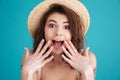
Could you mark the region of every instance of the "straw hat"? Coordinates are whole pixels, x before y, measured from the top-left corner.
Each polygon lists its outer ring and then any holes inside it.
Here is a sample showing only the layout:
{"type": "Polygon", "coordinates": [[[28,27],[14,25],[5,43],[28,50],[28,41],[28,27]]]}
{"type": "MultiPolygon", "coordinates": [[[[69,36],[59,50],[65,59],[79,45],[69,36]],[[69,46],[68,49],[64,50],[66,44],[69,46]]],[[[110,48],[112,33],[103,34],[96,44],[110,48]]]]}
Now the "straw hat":
{"type": "Polygon", "coordinates": [[[90,19],[89,14],[86,8],[80,1],[76,0],[46,0],[42,2],[37,5],[31,12],[28,18],[28,28],[30,32],[30,33],[32,36],[33,38],[33,36],[35,32],[35,31],[39,25],[40,22],[39,22],[44,13],[48,10],[49,10],[49,8],[51,4],[56,4],[54,3],[59,4],[60,4],[65,6],[69,8],[75,12],[80,16],[81,20],[84,25],[85,29],[84,34],[85,35],[89,27],[90,23],[90,19]]]}

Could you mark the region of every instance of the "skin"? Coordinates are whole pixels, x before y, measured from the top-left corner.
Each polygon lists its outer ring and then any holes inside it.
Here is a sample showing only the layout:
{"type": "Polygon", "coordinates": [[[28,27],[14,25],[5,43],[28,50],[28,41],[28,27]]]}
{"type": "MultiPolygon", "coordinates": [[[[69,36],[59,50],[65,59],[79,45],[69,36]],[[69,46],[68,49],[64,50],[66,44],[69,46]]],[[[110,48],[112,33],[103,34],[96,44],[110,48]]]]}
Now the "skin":
{"type": "Polygon", "coordinates": [[[66,15],[58,13],[52,13],[48,18],[46,23],[44,32],[45,34],[45,38],[47,42],[43,48],[42,47],[44,43],[44,39],[41,41],[37,49],[34,54],[30,54],[33,53],[27,48],[25,48],[26,52],[26,53],[23,58],[22,79],[23,80],[36,80],[38,79],[38,75],[37,71],[40,71],[40,76],[41,80],[61,80],[59,79],[66,80],[76,80],[78,75],[77,73],[79,72],[81,75],[80,80],[94,80],[94,78],[95,76],[93,71],[96,67],[96,58],[93,53],[90,52],[88,47],[80,53],[78,52],[72,43],[71,40],[72,35],[69,29],[70,28],[69,25],[68,20],[66,16],[66,15]],[[61,41],[61,40],[64,41],[64,44],[61,46],[56,47],[52,42],[52,40],[61,41]],[[49,49],[45,54],[45,52],[48,47],[49,47],[49,49]],[[66,56],[63,55],[63,51],[66,55],[66,56]],[[49,58],[48,56],[51,54],[51,55],[49,58]],[[68,50],[65,49],[67,48],[68,50]]]}
{"type": "MultiPolygon", "coordinates": [[[[53,13],[53,15],[50,15],[47,20],[45,27],[45,32],[44,30],[45,34],[45,37],[46,41],[50,41],[54,40],[59,41],[67,41],[71,40],[72,35],[71,34],[70,30],[68,29],[70,28],[69,25],[67,17],[65,15],[58,13],[53,13]]],[[[57,48],[52,44],[53,46],[54,47],[52,52],[55,54],[53,55],[57,54],[61,54],[63,51],[61,47],[57,48]]]]}

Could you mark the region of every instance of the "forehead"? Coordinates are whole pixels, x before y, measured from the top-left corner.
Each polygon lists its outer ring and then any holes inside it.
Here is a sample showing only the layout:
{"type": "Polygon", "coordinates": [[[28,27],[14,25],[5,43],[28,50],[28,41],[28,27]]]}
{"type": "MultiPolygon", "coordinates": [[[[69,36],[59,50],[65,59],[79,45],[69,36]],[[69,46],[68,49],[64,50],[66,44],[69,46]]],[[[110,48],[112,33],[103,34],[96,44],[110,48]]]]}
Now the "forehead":
{"type": "Polygon", "coordinates": [[[68,19],[66,15],[58,12],[53,12],[55,13],[50,14],[47,19],[47,21],[51,20],[60,21],[64,21],[62,22],[67,21],[68,21],[68,19]]]}

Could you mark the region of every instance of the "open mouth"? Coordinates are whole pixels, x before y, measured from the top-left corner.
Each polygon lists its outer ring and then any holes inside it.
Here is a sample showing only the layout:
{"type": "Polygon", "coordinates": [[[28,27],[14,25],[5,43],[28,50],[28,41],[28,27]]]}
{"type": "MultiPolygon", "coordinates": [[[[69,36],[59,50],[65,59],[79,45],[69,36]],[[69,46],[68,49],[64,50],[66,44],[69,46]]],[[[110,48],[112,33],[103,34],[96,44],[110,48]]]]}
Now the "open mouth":
{"type": "Polygon", "coordinates": [[[55,48],[59,48],[63,45],[64,41],[60,41],[52,40],[53,44],[53,45],[55,48]]]}

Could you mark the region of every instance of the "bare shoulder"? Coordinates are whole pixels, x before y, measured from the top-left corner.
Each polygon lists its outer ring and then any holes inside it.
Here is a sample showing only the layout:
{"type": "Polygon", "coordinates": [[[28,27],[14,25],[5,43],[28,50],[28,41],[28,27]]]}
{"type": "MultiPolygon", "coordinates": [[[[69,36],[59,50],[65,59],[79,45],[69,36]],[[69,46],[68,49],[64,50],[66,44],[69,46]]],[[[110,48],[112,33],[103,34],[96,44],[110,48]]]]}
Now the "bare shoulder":
{"type": "Polygon", "coordinates": [[[89,57],[91,64],[94,70],[95,68],[96,70],[96,66],[97,62],[95,54],[89,51],[89,57]]]}

